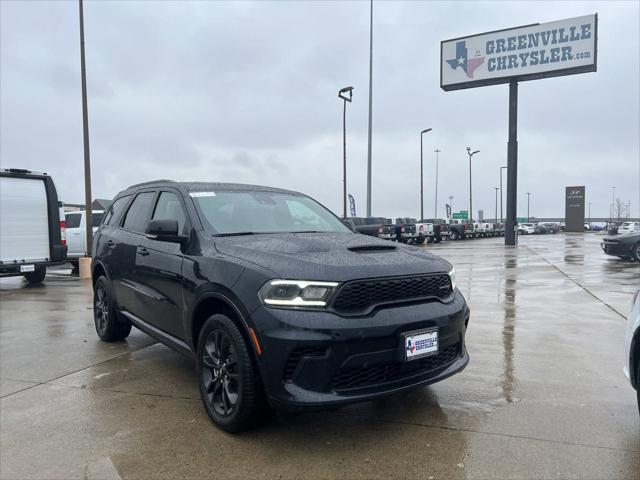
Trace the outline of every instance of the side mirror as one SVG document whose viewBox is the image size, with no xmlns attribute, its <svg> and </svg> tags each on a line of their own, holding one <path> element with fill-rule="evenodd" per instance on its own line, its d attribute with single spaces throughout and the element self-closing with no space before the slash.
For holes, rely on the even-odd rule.
<svg viewBox="0 0 640 480">
<path fill-rule="evenodd" d="M 146 233 L 146 237 L 154 240 L 182 244 L 186 242 L 188 238 L 186 235 L 180 235 L 178 232 L 178 220 L 151 220 L 147 226 Z"/>
<path fill-rule="evenodd" d="M 356 232 L 355 225 L 352 220 L 348 219 L 342 219 L 342 221 L 350 230 Z"/>
</svg>

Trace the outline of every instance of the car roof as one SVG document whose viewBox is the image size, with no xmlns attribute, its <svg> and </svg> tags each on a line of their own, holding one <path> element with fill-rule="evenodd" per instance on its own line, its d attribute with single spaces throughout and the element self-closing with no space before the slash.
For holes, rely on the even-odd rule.
<svg viewBox="0 0 640 480">
<path fill-rule="evenodd" d="M 171 180 L 162 179 L 132 185 L 118 194 L 132 193 L 138 190 L 146 188 L 173 187 L 188 195 L 189 192 L 206 191 L 219 191 L 223 190 L 234 191 L 255 191 L 277 193 L 284 193 L 296 195 L 304 195 L 299 192 L 272 187 L 247 184 L 214 182 L 179 182 Z"/>
</svg>

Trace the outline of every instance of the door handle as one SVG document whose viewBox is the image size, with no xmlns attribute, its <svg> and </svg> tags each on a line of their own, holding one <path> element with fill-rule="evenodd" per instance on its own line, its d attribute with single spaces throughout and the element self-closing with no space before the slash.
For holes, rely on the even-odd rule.
<svg viewBox="0 0 640 480">
<path fill-rule="evenodd" d="M 104 246 L 109 248 L 113 248 L 115 246 L 115 242 L 112 240 L 107 240 L 109 241 L 105 242 Z"/>
<path fill-rule="evenodd" d="M 137 253 L 140 255 L 145 256 L 149 255 L 149 251 L 144 247 L 142 246 L 138 246 Z"/>
</svg>

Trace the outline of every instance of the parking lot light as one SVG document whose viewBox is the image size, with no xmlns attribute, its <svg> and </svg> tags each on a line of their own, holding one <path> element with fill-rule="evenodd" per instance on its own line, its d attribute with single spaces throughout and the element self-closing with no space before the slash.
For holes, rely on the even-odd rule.
<svg viewBox="0 0 640 480">
<path fill-rule="evenodd" d="M 527 198 L 527 223 L 530 223 L 530 198 L 531 192 L 526 192 Z"/>
<path fill-rule="evenodd" d="M 469 199 L 469 219 L 471 223 L 473 223 L 473 219 L 472 198 L 472 175 L 471 160 L 474 155 L 480 152 L 478 149 L 472 152 L 470 147 L 467 147 L 467 152 L 469 156 L 469 192 L 470 190 Z"/>
<path fill-rule="evenodd" d="M 428 132 L 432 130 L 432 128 L 428 128 L 420 131 L 420 220 L 424 219 L 424 214 L 423 207 L 424 209 L 423 192 L 423 134 Z"/>
<path fill-rule="evenodd" d="M 346 219 L 347 217 L 347 192 L 346 147 L 346 103 L 352 101 L 352 97 L 353 87 L 349 86 L 339 90 L 338 97 L 342 99 L 344 104 L 343 109 L 343 218 Z"/>
<path fill-rule="evenodd" d="M 498 223 L 497 217 L 498 211 L 498 192 L 500 189 L 500 187 L 494 187 L 495 191 L 496 198 L 495 199 L 495 222 Z"/>
<path fill-rule="evenodd" d="M 503 199 L 502 180 L 502 171 L 508 167 L 506 166 L 501 166 L 500 169 L 500 222 L 503 223 Z"/>
</svg>

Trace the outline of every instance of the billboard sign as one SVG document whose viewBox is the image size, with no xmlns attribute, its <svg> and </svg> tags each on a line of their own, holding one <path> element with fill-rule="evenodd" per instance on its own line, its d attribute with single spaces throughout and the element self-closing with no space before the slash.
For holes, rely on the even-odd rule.
<svg viewBox="0 0 640 480">
<path fill-rule="evenodd" d="M 565 207 L 565 232 L 584 232 L 585 212 L 585 186 L 566 186 Z"/>
<path fill-rule="evenodd" d="M 444 91 L 507 83 L 514 77 L 519 81 L 597 71 L 597 13 L 543 24 L 535 24 L 441 41 L 440 76 L 441 87 Z"/>
</svg>

